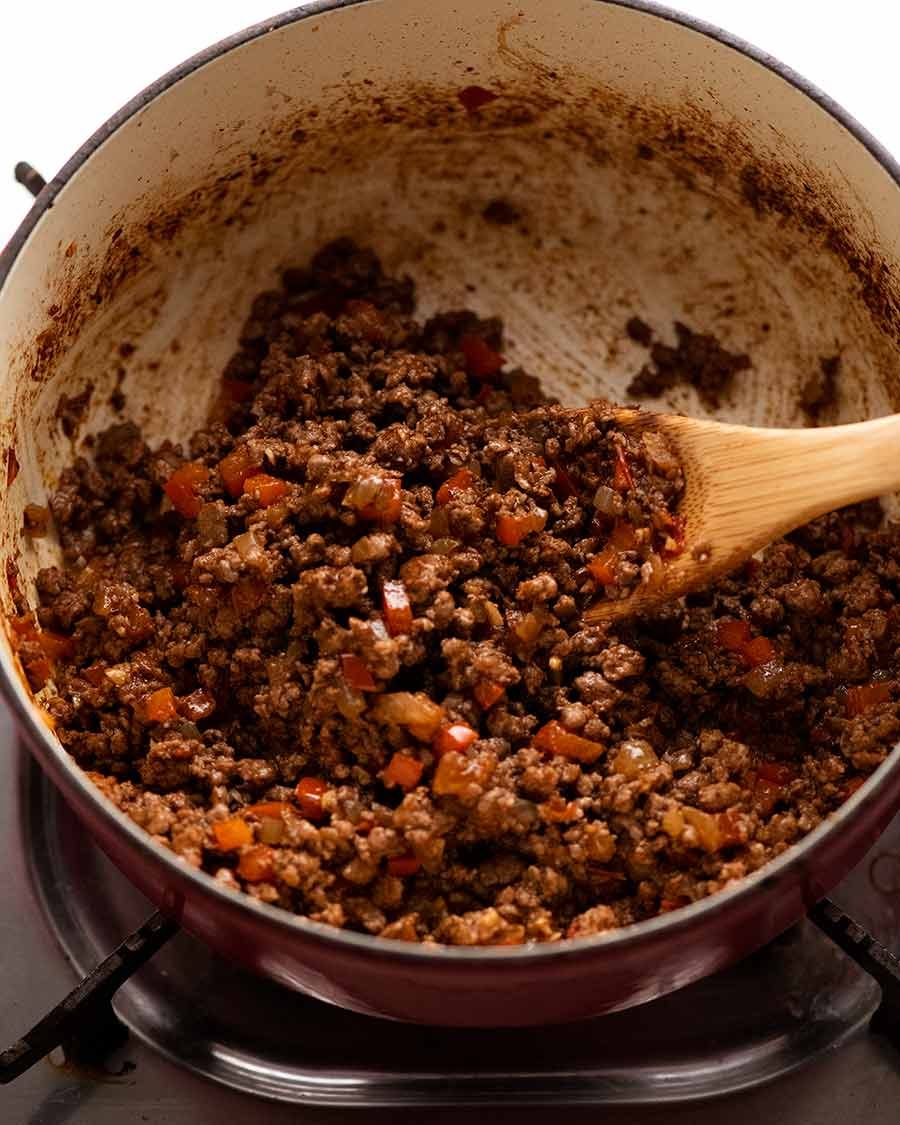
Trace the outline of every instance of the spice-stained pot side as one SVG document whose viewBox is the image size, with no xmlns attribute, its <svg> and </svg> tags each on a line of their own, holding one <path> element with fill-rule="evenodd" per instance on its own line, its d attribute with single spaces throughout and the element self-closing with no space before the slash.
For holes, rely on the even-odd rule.
<svg viewBox="0 0 900 1125">
<path fill-rule="evenodd" d="M 76 461 L 51 503 L 68 565 L 41 573 L 39 627 L 26 615 L 16 624 L 18 651 L 34 687 L 53 674 L 60 693 L 50 705 L 63 744 L 115 802 L 158 840 L 226 885 L 330 924 L 396 938 L 464 944 L 514 944 L 602 932 L 694 901 L 757 869 L 819 823 L 881 762 L 900 731 L 894 691 L 898 536 L 874 505 L 816 520 L 714 590 L 613 628 L 584 626 L 579 612 L 599 591 L 618 596 L 639 581 L 654 581 L 680 542 L 676 506 L 683 483 L 674 454 L 657 435 L 625 436 L 599 410 L 579 428 L 544 401 L 536 378 L 504 368 L 500 323 L 453 312 L 415 323 L 411 283 L 385 278 L 374 255 L 345 242 L 331 245 L 256 302 L 224 378 L 215 420 L 193 436 L 190 449 L 148 449 L 134 426 L 119 425 L 99 438 L 94 463 Z"/>
</svg>

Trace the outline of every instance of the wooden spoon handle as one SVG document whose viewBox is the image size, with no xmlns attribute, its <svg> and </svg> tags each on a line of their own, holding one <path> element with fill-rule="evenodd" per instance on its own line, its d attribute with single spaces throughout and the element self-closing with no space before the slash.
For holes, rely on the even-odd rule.
<svg viewBox="0 0 900 1125">
<path fill-rule="evenodd" d="M 740 545 L 745 555 L 752 540 L 761 545 L 817 516 L 841 506 L 900 489 L 900 414 L 860 423 L 816 429 L 760 429 L 667 416 L 664 427 L 683 460 L 687 478 L 686 507 L 703 513 L 703 522 L 714 532 L 718 550 Z"/>
</svg>

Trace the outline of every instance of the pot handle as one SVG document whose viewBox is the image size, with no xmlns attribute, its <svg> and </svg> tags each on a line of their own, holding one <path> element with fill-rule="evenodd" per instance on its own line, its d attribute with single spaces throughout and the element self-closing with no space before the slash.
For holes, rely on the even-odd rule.
<svg viewBox="0 0 900 1125">
<path fill-rule="evenodd" d="M 58 1046 L 77 1043 L 80 1035 L 95 1028 L 98 1020 L 121 1031 L 121 1027 L 109 1004 L 116 991 L 178 931 L 178 926 L 160 912 L 156 912 L 140 927 L 128 937 L 56 1006 L 21 1039 L 0 1055 L 0 1085 L 14 1080 Z"/>
</svg>

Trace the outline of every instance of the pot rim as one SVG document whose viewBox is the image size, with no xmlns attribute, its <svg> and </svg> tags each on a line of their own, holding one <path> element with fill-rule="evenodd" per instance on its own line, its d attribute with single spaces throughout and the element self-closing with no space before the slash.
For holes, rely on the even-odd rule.
<svg viewBox="0 0 900 1125">
<path fill-rule="evenodd" d="M 761 868 L 719 892 L 677 910 L 598 935 L 515 947 L 458 947 L 393 941 L 335 928 L 222 887 L 208 873 L 185 865 L 169 850 L 153 843 L 142 829 L 99 792 L 18 693 L 6 668 L 0 668 L 0 691 L 32 745 L 49 755 L 90 805 L 139 850 L 166 868 L 174 879 L 187 881 L 201 895 L 218 897 L 223 906 L 253 912 L 261 922 L 279 927 L 298 938 L 341 947 L 373 958 L 407 962 L 440 961 L 473 964 L 527 963 L 563 958 L 576 959 L 639 943 L 646 938 L 673 937 L 704 919 L 728 910 L 738 901 L 765 894 L 770 885 L 790 875 L 799 866 L 808 864 L 808 857 L 824 838 L 841 830 L 848 819 L 866 816 L 866 806 L 874 806 L 882 790 L 895 783 L 900 793 L 900 742 L 857 792 L 798 843 Z M 265 35 L 314 16 L 379 0 L 310 0 L 306 4 L 250 26 L 194 54 L 138 93 L 93 133 L 46 184 L 0 255 L 0 292 L 5 285 L 14 264 L 40 219 L 87 160 L 134 115 L 184 78 L 231 51 Z M 649 0 L 594 0 L 607 6 L 626 8 L 685 27 L 750 58 L 796 88 L 846 130 L 871 154 L 900 189 L 900 164 L 857 120 L 822 90 L 771 55 L 712 24 Z"/>
</svg>

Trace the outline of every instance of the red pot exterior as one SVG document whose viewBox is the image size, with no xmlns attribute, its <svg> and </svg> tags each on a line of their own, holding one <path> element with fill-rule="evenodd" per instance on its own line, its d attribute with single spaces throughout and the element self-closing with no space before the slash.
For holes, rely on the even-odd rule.
<svg viewBox="0 0 900 1125">
<path fill-rule="evenodd" d="M 598 937 L 535 947 L 466 950 L 418 946 L 329 929 L 229 891 L 158 846 L 99 793 L 59 746 L 51 745 L 37 715 L 14 686 L 11 672 L 0 671 L 0 689 L 7 695 L 30 749 L 92 836 L 135 886 L 172 918 L 222 956 L 295 989 L 360 1012 L 421 1023 L 457 1026 L 535 1025 L 581 1019 L 652 1000 L 726 966 L 768 942 L 801 917 L 860 860 L 900 806 L 900 754 L 895 753 L 841 810 L 774 863 L 724 892 L 679 911 Z M 893 191 L 900 182 L 900 168 L 835 109 L 820 101 L 821 112 L 833 114 L 875 156 Z M 0 257 L 0 289 L 41 215 L 38 206 Z M 48 188 L 42 206 L 45 211 L 102 140 L 100 133 Z M 141 96 L 147 103 L 162 94 L 179 76 L 177 72 Z M 310 6 L 317 9 L 352 7 L 355 0 L 335 0 Z M 615 7 L 644 9 L 637 0 L 610 0 Z M 108 136 L 135 110 L 134 106 L 106 127 Z M 227 48 L 225 44 L 190 63 L 194 68 Z M 655 11 L 661 19 L 674 20 L 673 13 Z M 282 20 L 306 18 L 289 12 Z"/>
<path fill-rule="evenodd" d="M 111 812 L 88 797 L 72 771 L 62 770 L 33 743 L 31 748 L 89 832 L 124 874 L 157 906 L 223 957 L 316 998 L 371 1015 L 442 1026 L 524 1026 L 578 1020 L 649 1001 L 724 967 L 764 945 L 798 920 L 861 859 L 900 807 L 900 783 L 895 770 L 869 792 L 851 814 L 842 813 L 843 830 L 827 832 L 814 848 L 800 846 L 768 873 L 740 887 L 663 918 L 602 938 L 525 951 L 482 950 L 456 956 L 456 951 L 428 950 L 378 939 L 348 942 L 340 932 L 298 921 L 274 908 L 253 909 L 243 896 L 221 889 L 180 864 L 151 842 L 121 830 Z"/>
</svg>

